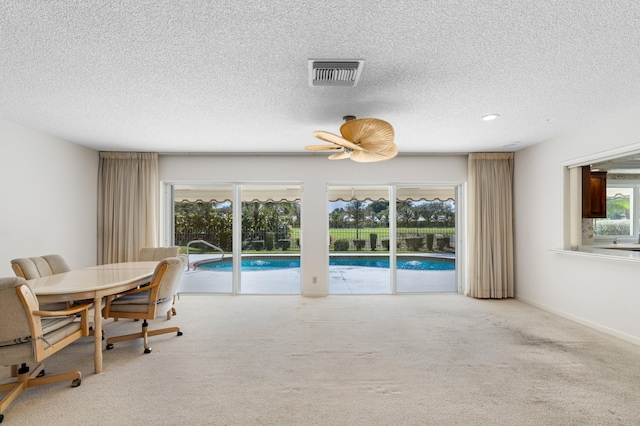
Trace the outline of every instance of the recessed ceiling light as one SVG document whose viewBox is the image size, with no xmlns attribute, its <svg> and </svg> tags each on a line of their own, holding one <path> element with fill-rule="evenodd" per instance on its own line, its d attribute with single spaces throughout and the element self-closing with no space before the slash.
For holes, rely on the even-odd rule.
<svg viewBox="0 0 640 426">
<path fill-rule="evenodd" d="M 513 141 L 515 142 L 510 142 L 503 145 L 503 147 L 507 148 L 508 147 L 512 147 L 521 145 L 523 143 L 520 141 Z"/>
<path fill-rule="evenodd" d="M 489 114 L 482 117 L 482 120 L 487 121 L 489 121 L 494 120 L 500 116 L 499 114 Z"/>
</svg>

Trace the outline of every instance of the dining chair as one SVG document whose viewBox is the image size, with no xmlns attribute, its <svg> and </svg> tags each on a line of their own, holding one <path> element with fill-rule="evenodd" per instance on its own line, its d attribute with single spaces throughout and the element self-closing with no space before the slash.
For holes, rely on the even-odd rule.
<svg viewBox="0 0 640 426">
<path fill-rule="evenodd" d="M 150 283 L 117 295 L 113 298 L 108 298 L 102 311 L 104 318 L 127 318 L 143 320 L 141 332 L 120 336 L 108 337 L 106 343 L 106 349 L 112 349 L 114 343 L 142 338 L 144 345 L 144 353 L 151 353 L 151 348 L 148 343 L 148 337 L 156 335 L 174 332 L 179 336 L 183 334 L 178 327 L 170 327 L 153 330 L 149 330 L 148 320 L 152 320 L 161 315 L 167 315 L 168 320 L 171 316 L 170 312 L 174 298 L 178 291 L 181 277 L 183 272 L 183 260 L 178 257 L 170 257 L 160 261 L 154 271 Z"/>
<path fill-rule="evenodd" d="M 19 258 L 11 260 L 12 268 L 17 277 L 21 277 L 27 280 L 68 272 L 71 270 L 69 266 L 62 256 L 54 254 L 37 257 Z M 85 300 L 78 300 L 63 302 L 48 302 L 40 304 L 41 310 L 50 311 L 57 311 L 66 309 L 77 304 L 93 303 L 91 299 Z M 91 334 L 93 334 L 93 327 L 91 322 L 89 328 Z"/>
<path fill-rule="evenodd" d="M 0 278 L 0 351 L 0 365 L 12 366 L 13 381 L 0 385 L 0 393 L 8 392 L 0 402 L 0 423 L 4 418 L 4 413 L 12 402 L 27 388 L 69 380 L 73 381 L 71 387 L 81 386 L 81 371 L 75 371 L 45 376 L 43 360 L 82 337 L 89 335 L 88 311 L 92 304 L 75 305 L 68 309 L 57 311 L 45 311 L 41 310 L 37 299 L 25 279 L 20 277 Z M 29 363 L 36 363 L 35 367 L 29 368 Z"/>
<path fill-rule="evenodd" d="M 138 261 L 158 261 L 170 257 L 180 257 L 185 263 L 186 268 L 186 256 L 180 255 L 178 246 L 170 246 L 166 247 L 144 247 L 139 250 Z M 179 298 L 179 293 L 175 294 L 171 310 L 167 314 L 167 320 L 178 313 L 175 308 L 176 299 Z"/>
<path fill-rule="evenodd" d="M 37 257 L 19 258 L 11 260 L 12 268 L 16 276 L 28 280 L 45 276 L 49 276 L 70 271 L 69 267 L 65 260 L 59 255 L 54 254 Z M 42 310 L 62 310 L 68 308 L 72 304 L 65 302 L 52 302 L 41 305 Z"/>
</svg>

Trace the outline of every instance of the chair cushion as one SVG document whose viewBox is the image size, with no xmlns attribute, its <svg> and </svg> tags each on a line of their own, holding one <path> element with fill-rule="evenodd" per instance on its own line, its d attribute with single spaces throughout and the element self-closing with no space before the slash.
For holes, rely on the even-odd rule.
<svg viewBox="0 0 640 426">
<path fill-rule="evenodd" d="M 76 316 L 65 316 L 63 317 L 48 317 L 41 320 L 43 335 L 47 336 L 46 335 L 64 327 L 69 324 L 76 320 Z"/>
<path fill-rule="evenodd" d="M 149 306 L 149 291 L 144 291 L 142 292 L 136 293 L 123 296 L 116 299 L 111 302 L 111 306 L 128 305 L 136 304 L 139 305 Z"/>
<path fill-rule="evenodd" d="M 75 321 L 77 317 L 71 316 L 66 316 L 62 317 L 52 317 L 44 318 L 41 320 L 43 335 L 46 341 L 52 344 L 55 342 L 77 330 L 80 328 L 80 321 Z M 31 336 L 25 336 L 8 341 L 0 342 L 0 347 L 22 344 L 31 342 L 32 338 Z M 67 326 L 75 322 L 76 324 L 72 328 Z"/>
<path fill-rule="evenodd" d="M 140 249 L 138 260 L 143 261 L 159 261 L 169 257 L 174 257 L 178 256 L 179 250 L 179 246 L 172 246 L 170 247 L 144 247 Z"/>
<path fill-rule="evenodd" d="M 52 255 L 46 255 L 41 257 L 48 263 L 53 275 L 61 273 L 69 272 L 70 268 L 64 259 L 60 255 L 54 254 Z"/>
<path fill-rule="evenodd" d="M 53 275 L 53 272 L 49 264 L 44 258 L 40 257 L 31 257 L 30 260 L 32 260 L 36 267 L 41 277 Z"/>
<path fill-rule="evenodd" d="M 111 302 L 111 313 L 120 312 L 147 312 L 149 309 L 149 292 L 142 292 L 120 297 Z M 166 313 L 172 305 L 173 299 L 169 298 L 170 299 L 160 300 L 156 303 L 158 315 Z"/>
<path fill-rule="evenodd" d="M 43 330 L 44 331 L 46 326 L 47 332 L 44 332 L 45 347 L 51 345 L 55 345 L 55 343 L 81 329 L 81 321 L 74 317 L 63 317 L 61 318 L 47 318 L 42 320 Z M 45 320 L 49 323 L 45 325 Z"/>
</svg>

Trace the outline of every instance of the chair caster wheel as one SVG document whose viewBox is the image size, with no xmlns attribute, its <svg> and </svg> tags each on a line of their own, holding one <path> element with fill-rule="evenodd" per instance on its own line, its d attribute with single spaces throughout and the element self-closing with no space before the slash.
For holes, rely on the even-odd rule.
<svg viewBox="0 0 640 426">
<path fill-rule="evenodd" d="M 179 331 L 177 332 L 177 336 L 182 336 L 183 334 L 183 332 Z"/>
<path fill-rule="evenodd" d="M 144 351 L 145 354 L 147 354 L 151 353 L 151 348 L 145 348 Z"/>
<path fill-rule="evenodd" d="M 111 343 L 110 343 L 106 345 L 106 349 L 109 350 L 113 349 L 114 345 Z"/>
<path fill-rule="evenodd" d="M 38 373 L 36 377 L 43 377 L 45 375 L 45 371 L 44 369 L 42 370 Z"/>
<path fill-rule="evenodd" d="M 1 424 L 4 418 L 4 415 L 2 414 L 0 414 L 0 422 Z"/>
<path fill-rule="evenodd" d="M 72 382 L 71 387 L 79 387 L 81 384 L 81 378 L 77 378 L 79 379 L 74 379 Z"/>
</svg>

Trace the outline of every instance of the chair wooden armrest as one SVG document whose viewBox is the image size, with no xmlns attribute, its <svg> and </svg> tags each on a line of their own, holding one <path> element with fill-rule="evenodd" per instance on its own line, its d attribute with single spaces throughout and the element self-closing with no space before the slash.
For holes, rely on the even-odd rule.
<svg viewBox="0 0 640 426">
<path fill-rule="evenodd" d="M 140 287 L 135 288 L 118 294 L 117 293 L 116 298 L 132 294 L 148 291 L 159 286 L 160 282 L 155 282 L 157 283 L 151 283 L 147 285 Z"/>
<path fill-rule="evenodd" d="M 92 302 L 80 305 L 74 305 L 68 309 L 55 311 L 48 311 L 36 310 L 32 312 L 35 315 L 43 317 L 44 316 L 48 317 L 63 316 L 67 316 L 76 314 L 89 309 L 95 304 Z"/>
</svg>

